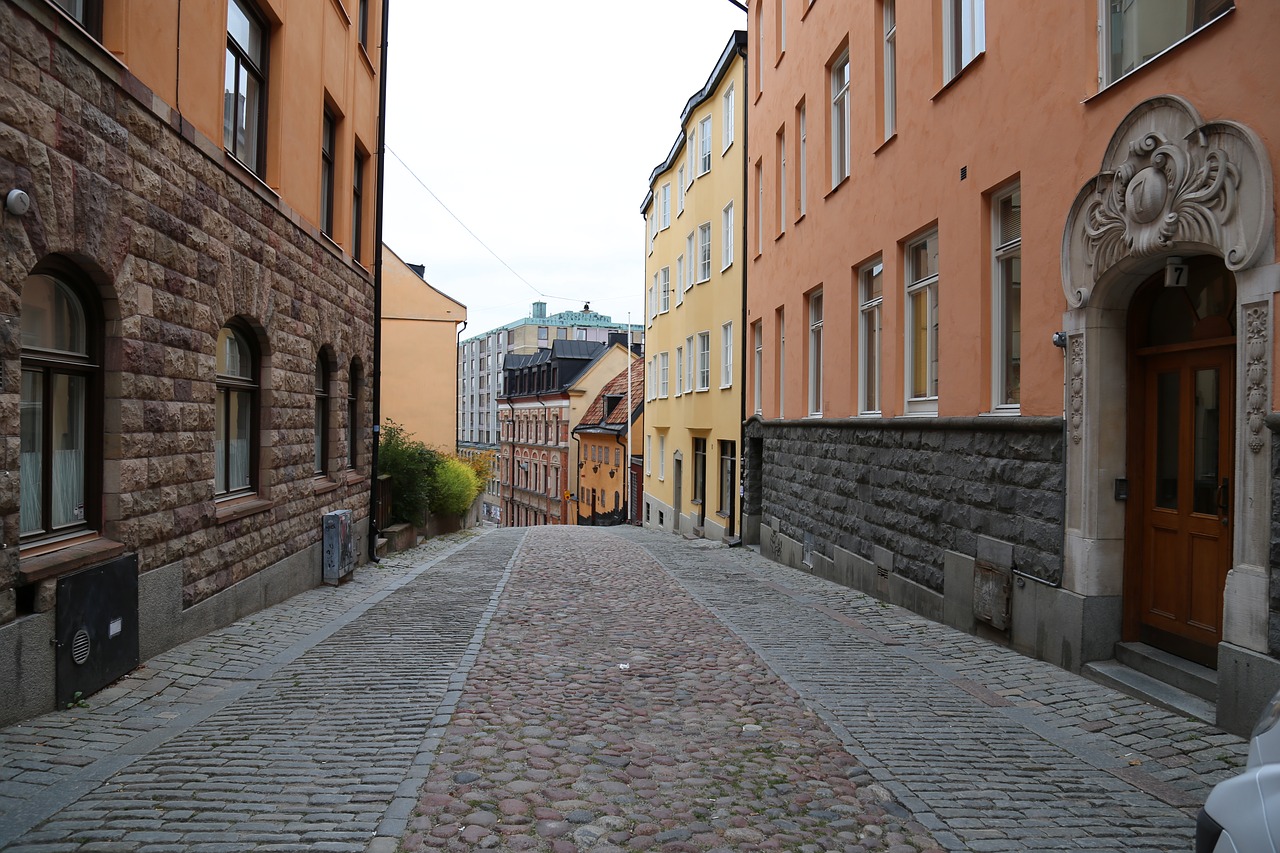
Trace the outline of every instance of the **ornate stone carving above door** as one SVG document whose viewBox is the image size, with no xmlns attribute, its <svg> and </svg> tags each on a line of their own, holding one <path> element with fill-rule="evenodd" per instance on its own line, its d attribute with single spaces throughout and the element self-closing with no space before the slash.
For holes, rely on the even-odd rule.
<svg viewBox="0 0 1280 853">
<path fill-rule="evenodd" d="M 1161 96 L 1141 103 L 1124 119 L 1110 141 L 1099 173 L 1084 186 L 1073 204 L 1063 236 L 1062 271 L 1064 293 L 1071 307 L 1081 308 L 1088 302 L 1094 286 L 1108 272 L 1159 255 L 1215 253 L 1235 272 L 1259 264 L 1273 226 L 1271 169 L 1263 144 L 1249 128 L 1231 121 L 1203 122 L 1191 103 L 1175 96 Z"/>
</svg>

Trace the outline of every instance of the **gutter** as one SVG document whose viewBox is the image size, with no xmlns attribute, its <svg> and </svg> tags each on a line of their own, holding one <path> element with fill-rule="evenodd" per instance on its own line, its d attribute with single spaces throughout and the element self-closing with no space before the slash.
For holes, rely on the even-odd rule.
<svg viewBox="0 0 1280 853">
<path fill-rule="evenodd" d="M 376 254 L 374 273 L 374 323 L 373 327 L 372 404 L 373 438 L 371 460 L 371 484 L 370 489 L 368 557 L 371 562 L 378 562 L 376 552 L 378 533 L 376 522 L 379 508 L 378 487 L 378 452 L 380 437 L 381 330 L 385 175 L 387 85 L 389 17 L 390 0 L 382 0 L 382 21 L 379 92 L 378 144 L 375 240 Z"/>
</svg>

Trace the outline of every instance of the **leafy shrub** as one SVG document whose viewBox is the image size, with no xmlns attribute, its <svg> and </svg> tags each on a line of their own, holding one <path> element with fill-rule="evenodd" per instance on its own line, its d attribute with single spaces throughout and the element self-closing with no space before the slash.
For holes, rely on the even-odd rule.
<svg viewBox="0 0 1280 853">
<path fill-rule="evenodd" d="M 477 473 L 472 465 L 456 457 L 444 457 L 434 473 L 434 485 L 430 507 L 433 513 L 440 515 L 461 515 L 465 513 L 482 490 L 485 480 Z"/>
<path fill-rule="evenodd" d="M 413 437 L 401 426 L 389 420 L 381 428 L 378 452 L 378 472 L 391 476 L 392 496 L 391 518 L 393 522 L 422 523 L 426 512 L 433 504 L 436 475 L 445 460 L 440 454 Z"/>
</svg>

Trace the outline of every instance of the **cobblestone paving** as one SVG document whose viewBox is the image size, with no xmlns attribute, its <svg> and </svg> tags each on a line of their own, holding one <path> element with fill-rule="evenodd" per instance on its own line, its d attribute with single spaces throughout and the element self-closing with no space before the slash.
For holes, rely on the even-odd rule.
<svg viewBox="0 0 1280 853">
<path fill-rule="evenodd" d="M 302 850 L 363 851 L 400 796 L 405 814 L 422 777 L 410 765 L 431 746 L 423 738 L 456 696 L 458 666 L 476 643 L 474 634 L 518 542 L 519 532 L 495 532 L 472 542 L 474 534 L 444 537 L 357 571 L 353 581 L 338 588 L 318 588 L 155 658 L 113 687 L 91 698 L 89 708 L 47 715 L 0 731 L 0 848 L 13 851 L 185 851 Z"/>
<path fill-rule="evenodd" d="M 865 595 L 763 559 L 753 552 L 688 542 L 646 531 L 620 531 L 623 536 L 647 549 L 690 593 L 710 608 L 814 706 L 882 785 L 894 793 L 948 850 L 1191 850 L 1195 812 L 1212 786 L 1244 764 L 1246 743 L 1198 721 L 1185 719 L 1066 672 L 880 602 Z"/>
</svg>

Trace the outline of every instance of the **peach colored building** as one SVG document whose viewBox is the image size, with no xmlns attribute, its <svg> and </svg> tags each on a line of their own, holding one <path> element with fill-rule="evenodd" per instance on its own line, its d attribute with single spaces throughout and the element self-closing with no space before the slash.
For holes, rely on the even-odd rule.
<svg viewBox="0 0 1280 853">
<path fill-rule="evenodd" d="M 382 334 L 381 389 L 381 416 L 401 426 L 418 441 L 447 454 L 455 453 L 458 410 L 451 404 L 457 385 L 455 372 L 446 368 L 456 366 L 457 334 L 467 318 L 466 306 L 440 291 L 425 281 L 423 267 L 408 265 L 388 247 L 383 245 L 383 298 L 380 322 Z"/>
<path fill-rule="evenodd" d="M 630 481 L 631 459 L 639 458 L 645 403 L 645 360 L 635 357 L 628 366 L 608 382 L 587 408 L 580 421 L 572 430 L 581 462 L 577 476 L 576 525 L 609 526 L 627 523 L 631 516 L 640 483 Z"/>
<path fill-rule="evenodd" d="M 0 344 L 0 425 L 8 474 L 0 488 L 0 724 L 65 705 L 71 696 L 86 696 L 159 652 L 320 583 L 324 574 L 323 517 L 339 511 L 353 562 L 368 553 L 374 385 L 376 160 L 379 128 L 383 0 L 210 0 L 198 3 L 155 0 L 8 0 L 0 5 L 0 194 L 0 310 L 11 333 Z"/>
<path fill-rule="evenodd" d="M 1116 671 L 1119 679 L 1166 656 L 1195 680 L 1191 706 L 1232 731 L 1243 731 L 1280 681 L 1280 527 L 1276 520 L 1275 307 L 1280 277 L 1275 261 L 1274 152 L 1280 149 L 1279 20 L 1270 4 L 1255 2 L 1018 3 L 1007 0 L 754 0 L 749 4 L 748 377 L 745 530 L 778 560 L 840 580 L 1074 670 Z"/>
</svg>

